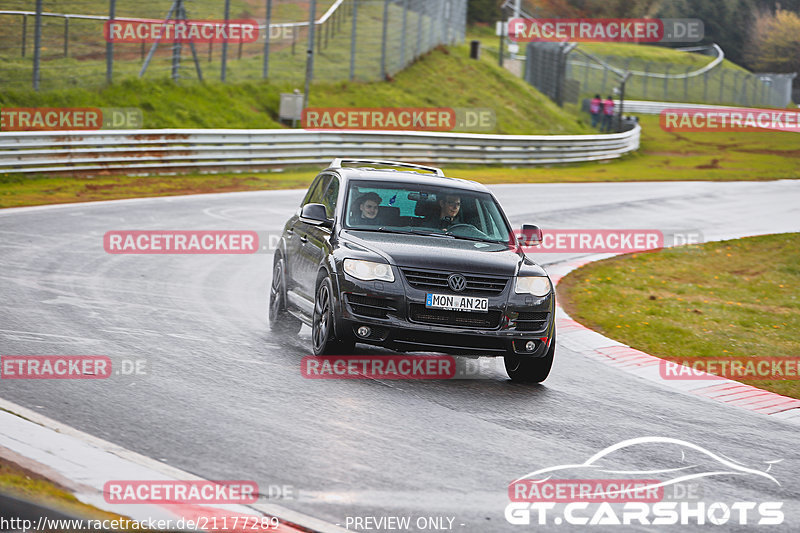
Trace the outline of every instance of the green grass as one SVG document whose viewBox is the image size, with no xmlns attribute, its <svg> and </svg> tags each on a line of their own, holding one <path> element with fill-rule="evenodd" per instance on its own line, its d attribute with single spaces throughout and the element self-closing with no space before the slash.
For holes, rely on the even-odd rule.
<svg viewBox="0 0 800 533">
<path fill-rule="evenodd" d="M 34 502 L 62 512 L 68 515 L 94 520 L 118 520 L 122 518 L 120 515 L 104 512 L 92 506 L 82 503 L 71 493 L 40 475 L 23 468 L 15 463 L 0 458 L 0 491 L 11 496 Z"/>
<path fill-rule="evenodd" d="M 747 238 L 617 257 L 587 265 L 572 272 L 562 280 L 558 287 L 559 298 L 572 318 L 608 336 L 643 351 L 662 358 L 800 357 L 800 302 L 797 291 L 800 281 L 800 234 L 794 233 Z M 795 398 L 800 398 L 800 381 L 755 381 L 746 383 Z"/>
<path fill-rule="evenodd" d="M 532 87 L 487 60 L 477 61 L 468 59 L 468 48 L 463 45 L 448 49 L 441 47 L 425 55 L 408 68 L 396 74 L 392 82 L 317 82 L 312 87 L 310 105 L 318 107 L 348 106 L 367 107 L 477 107 L 494 109 L 497 117 L 496 133 L 518 134 L 531 133 L 586 133 L 590 131 L 581 120 L 559 108 Z M 284 82 L 255 82 L 190 84 L 175 84 L 168 80 L 157 81 L 127 80 L 101 89 L 73 88 L 56 89 L 33 93 L 28 90 L 0 89 L 0 107 L 51 107 L 70 106 L 115 107 L 139 107 L 144 111 L 144 128 L 269 128 L 282 127 L 278 122 L 279 93 L 290 91 L 297 86 Z"/>
</svg>

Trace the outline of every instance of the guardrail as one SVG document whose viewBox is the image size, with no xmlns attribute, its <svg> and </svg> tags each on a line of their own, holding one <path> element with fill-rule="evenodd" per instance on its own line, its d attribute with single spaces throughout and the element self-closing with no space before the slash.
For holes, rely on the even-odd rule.
<svg viewBox="0 0 800 533">
<path fill-rule="evenodd" d="M 206 130 L 198 129 L 31 132 L 0 132 L 0 173 L 49 174 L 73 173 L 83 175 L 120 173 L 141 174 L 168 171 L 189 171 L 218 172 L 235 169 L 243 171 L 284 167 L 288 165 L 311 165 L 326 164 L 337 157 L 396 159 L 425 163 L 524 166 L 581 162 L 613 159 L 638 149 L 641 129 L 638 125 L 623 133 L 599 135 L 498 135 L 439 132 L 262 130 Z"/>
<path fill-rule="evenodd" d="M 726 106 L 722 105 L 697 104 L 691 103 L 665 102 L 628 100 L 624 100 L 624 112 L 628 113 L 649 114 L 659 114 L 666 109 L 706 109 L 710 110 L 735 109 L 740 109 L 747 110 L 751 108 L 733 105 Z M 615 104 L 618 108 L 619 104 L 619 100 L 615 100 Z"/>
</svg>

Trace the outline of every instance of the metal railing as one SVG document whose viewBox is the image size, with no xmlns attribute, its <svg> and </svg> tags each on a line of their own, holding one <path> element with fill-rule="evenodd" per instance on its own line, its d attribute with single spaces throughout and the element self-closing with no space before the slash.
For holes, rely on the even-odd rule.
<svg viewBox="0 0 800 533">
<path fill-rule="evenodd" d="M 638 125 L 627 132 L 604 135 L 510 135 L 426 132 L 267 130 L 212 130 L 190 129 L 156 130 L 109 130 L 70 132 L 17 132 L 0 134 L 0 173 L 47 174 L 72 173 L 82 175 L 109 174 L 140 174 L 183 171 L 217 172 L 235 169 L 246 171 L 284 167 L 288 165 L 311 165 L 326 164 L 336 157 L 395 159 L 424 163 L 449 164 L 522 166 L 593 161 L 613 159 L 638 149 L 641 129 Z"/>
<path fill-rule="evenodd" d="M 165 14 L 147 3 L 106 1 L 109 10 L 102 14 L 57 13 L 49 9 L 56 4 L 51 0 L 43 0 L 41 16 L 30 10 L 30 0 L 6 0 L 0 13 L 0 76 L 6 88 L 60 89 L 66 87 L 92 87 L 137 77 L 158 78 L 169 77 L 176 81 L 218 80 L 226 82 L 266 79 L 278 82 L 300 83 L 305 79 L 307 50 L 312 45 L 314 52 L 313 78 L 322 81 L 374 81 L 395 74 L 435 47 L 463 42 L 466 30 L 467 0 L 314 0 L 315 12 L 293 0 L 264 0 L 252 9 L 258 13 L 259 39 L 253 42 L 234 41 L 223 43 L 180 43 L 162 42 L 156 47 L 151 43 L 106 42 L 103 31 L 105 22 L 112 18 L 118 22 L 143 19 L 164 20 Z M 224 19 L 223 0 L 200 5 L 181 0 L 189 19 Z M 307 39 L 313 26 L 314 43 Z M 306 19 L 297 19 L 307 10 Z"/>
</svg>

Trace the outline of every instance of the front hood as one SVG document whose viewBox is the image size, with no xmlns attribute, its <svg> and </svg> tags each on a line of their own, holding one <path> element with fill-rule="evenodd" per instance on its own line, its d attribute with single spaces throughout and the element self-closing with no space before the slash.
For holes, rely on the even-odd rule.
<svg viewBox="0 0 800 533">
<path fill-rule="evenodd" d="M 400 267 L 409 267 L 467 273 L 480 273 L 489 275 L 510 276 L 516 275 L 519 266 L 524 259 L 524 255 L 508 248 L 507 244 L 496 244 L 457 239 L 351 230 L 342 230 L 340 236 L 344 242 L 349 242 L 369 250 L 383 257 L 389 262 Z"/>
</svg>

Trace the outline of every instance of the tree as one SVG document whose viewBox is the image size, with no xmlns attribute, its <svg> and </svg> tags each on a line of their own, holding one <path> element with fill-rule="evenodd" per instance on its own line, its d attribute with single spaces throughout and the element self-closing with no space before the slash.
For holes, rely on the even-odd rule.
<svg viewBox="0 0 800 533">
<path fill-rule="evenodd" d="M 762 11 L 756 14 L 754 26 L 745 55 L 749 66 L 754 70 L 764 72 L 774 72 L 783 73 L 800 71 L 800 16 L 791 11 L 778 9 L 774 14 Z"/>
<path fill-rule="evenodd" d="M 494 23 L 502 18 L 500 7 L 502 0 L 468 0 L 468 23 L 473 24 L 477 22 L 488 23 Z"/>
</svg>

